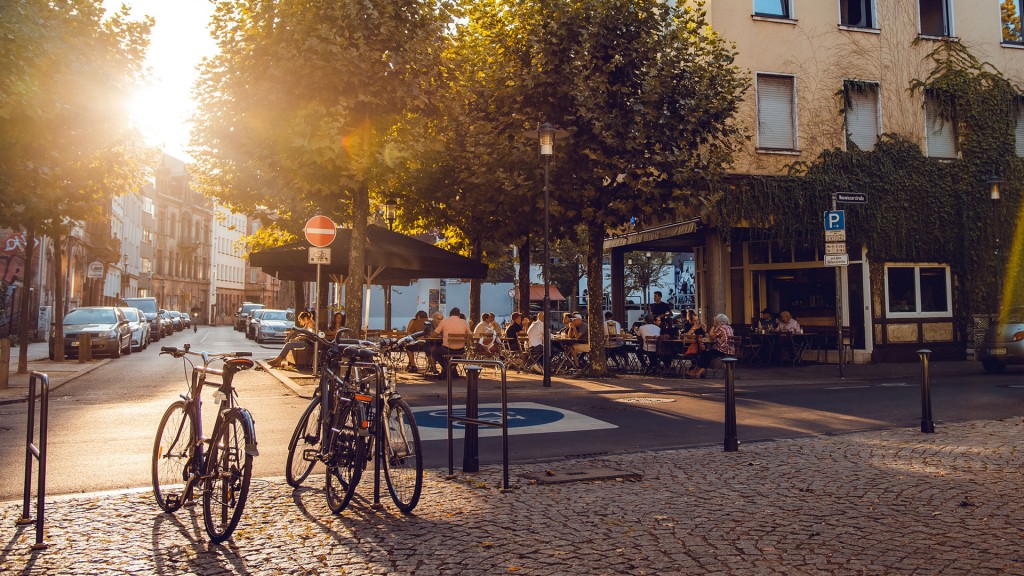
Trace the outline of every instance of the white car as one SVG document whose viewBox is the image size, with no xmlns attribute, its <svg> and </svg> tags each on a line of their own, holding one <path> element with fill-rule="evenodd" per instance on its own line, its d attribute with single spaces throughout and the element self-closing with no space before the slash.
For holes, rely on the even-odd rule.
<svg viewBox="0 0 1024 576">
<path fill-rule="evenodd" d="M 151 340 L 151 325 L 144 312 L 136 308 L 127 307 L 120 308 L 128 320 L 131 331 L 131 347 L 135 350 L 140 351 L 148 347 Z"/>
</svg>

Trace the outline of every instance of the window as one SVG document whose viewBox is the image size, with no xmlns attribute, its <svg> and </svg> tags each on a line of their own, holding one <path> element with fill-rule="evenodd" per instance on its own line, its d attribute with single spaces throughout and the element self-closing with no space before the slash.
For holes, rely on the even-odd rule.
<svg viewBox="0 0 1024 576">
<path fill-rule="evenodd" d="M 152 273 L 153 271 L 152 261 L 148 258 L 142 258 L 141 269 L 141 273 Z"/>
<path fill-rule="evenodd" d="M 1024 43 L 1024 35 L 1022 35 L 1021 18 L 1021 0 L 1003 0 L 1001 4 L 1002 41 L 1008 43 Z"/>
<path fill-rule="evenodd" d="M 790 0 L 754 0 L 754 15 L 759 16 L 785 18 L 791 18 Z"/>
<path fill-rule="evenodd" d="M 154 240 L 154 236 L 153 231 L 147 228 L 143 228 L 142 239 L 142 243 L 152 244 Z"/>
<path fill-rule="evenodd" d="M 1015 145 L 1016 155 L 1019 157 L 1024 157 L 1024 102 L 1018 100 L 1016 107 Z"/>
<path fill-rule="evenodd" d="M 880 132 L 879 113 L 879 88 L 877 83 L 857 82 L 847 81 L 844 86 L 845 103 L 846 107 L 845 113 L 847 142 L 848 149 L 852 144 L 863 150 L 873 150 Z"/>
<path fill-rule="evenodd" d="M 757 74 L 757 85 L 758 147 L 764 149 L 787 150 L 796 150 L 797 146 L 795 103 L 795 78 L 791 76 L 764 75 Z"/>
<path fill-rule="evenodd" d="M 155 206 L 152 198 L 143 195 L 142 200 L 142 211 L 151 215 L 155 215 Z"/>
<path fill-rule="evenodd" d="M 939 37 L 952 36 L 952 21 L 949 0 L 919 0 L 920 31 L 921 35 Z"/>
<path fill-rule="evenodd" d="M 877 28 L 874 17 L 874 0 L 840 0 L 840 22 L 842 26 L 862 28 Z"/>
<path fill-rule="evenodd" d="M 955 120 L 943 117 L 941 102 L 934 94 L 928 93 L 925 97 L 925 122 L 927 153 L 928 157 L 945 158 L 957 158 Z"/>
<path fill-rule="evenodd" d="M 948 266 L 935 266 L 893 265 L 886 267 L 886 304 L 888 317 L 943 317 L 951 315 L 951 295 Z"/>
</svg>

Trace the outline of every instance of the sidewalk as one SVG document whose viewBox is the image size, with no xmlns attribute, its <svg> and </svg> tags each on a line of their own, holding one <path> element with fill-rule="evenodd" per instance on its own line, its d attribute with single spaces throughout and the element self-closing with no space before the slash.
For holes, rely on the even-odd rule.
<svg viewBox="0 0 1024 576">
<path fill-rule="evenodd" d="M 28 347 L 28 372 L 23 374 L 17 374 L 19 348 L 11 347 L 11 360 L 8 385 L 8 389 L 0 389 L 0 405 L 25 402 L 28 395 L 30 376 L 31 372 L 40 372 L 47 375 L 50 389 L 52 391 L 72 380 L 110 362 L 109 358 L 94 359 L 85 363 L 81 363 L 76 359 L 66 360 L 62 362 L 56 362 L 48 360 L 48 345 L 45 341 L 38 343 L 30 343 Z"/>
<path fill-rule="evenodd" d="M 901 429 L 754 443 L 732 453 L 706 448 L 614 455 L 554 464 L 511 467 L 512 491 L 499 491 L 500 466 L 485 466 L 480 473 L 447 479 L 437 470 L 427 471 L 424 492 L 413 517 L 397 513 L 383 488 L 384 509 L 372 510 L 372 469 L 365 474 L 356 499 L 341 516 L 333 516 L 325 505 L 322 476 L 313 476 L 295 492 L 280 478 L 256 479 L 241 524 L 228 544 L 211 546 L 205 539 L 200 507 L 186 507 L 173 515 L 160 513 L 149 490 L 55 497 L 47 500 L 45 550 L 33 552 L 34 526 L 15 527 L 21 502 L 0 503 L 0 574 L 219 574 L 476 575 L 675 574 L 698 575 L 1024 575 L 1024 502 L 1020 497 L 1021 476 L 1019 444 L 1024 418 L 944 425 L 936 435 Z M 547 484 L 527 480 L 525 475 L 547 476 L 546 466 L 558 474 L 604 467 L 640 475 L 640 479 Z"/>
</svg>

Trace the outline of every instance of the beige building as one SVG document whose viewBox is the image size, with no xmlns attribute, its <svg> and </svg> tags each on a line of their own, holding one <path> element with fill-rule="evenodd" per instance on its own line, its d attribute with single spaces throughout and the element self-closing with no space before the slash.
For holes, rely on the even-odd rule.
<svg viewBox="0 0 1024 576">
<path fill-rule="evenodd" d="M 814 163 L 825 150 L 873 150 L 881 135 L 894 134 L 918 146 L 926 157 L 955 166 L 963 159 L 961 123 L 944 119 L 941 104 L 927 90 L 910 90 L 913 82 L 927 79 L 936 66 L 928 54 L 948 40 L 955 41 L 978 60 L 988 63 L 1018 86 L 1024 86 L 1024 40 L 1009 5 L 1020 15 L 1020 0 L 708 0 L 705 5 L 711 26 L 737 48 L 737 66 L 749 76 L 750 88 L 736 119 L 748 135 L 733 167 L 735 178 L 782 177 L 795 162 Z M 825 252 L 823 211 L 810 210 L 795 200 L 792 207 L 820 228 L 814 240 L 775 237 L 742 222 L 731 222 L 727 230 L 705 216 L 605 241 L 614 261 L 628 251 L 657 250 L 695 253 L 699 307 L 706 319 L 725 311 L 737 326 L 750 325 L 761 309 L 790 310 L 802 325 L 834 335 L 837 331 L 837 278 L 839 312 L 844 326 L 850 327 L 857 361 L 911 359 L 918 348 L 929 347 L 941 357 L 960 357 L 973 346 L 971 322 L 958 313 L 957 291 L 958 275 L 970 273 L 947 261 L 887 261 L 872 252 L 871 242 L 845 245 L 846 260 Z M 839 200 L 866 200 L 865 210 L 878 205 L 878 190 L 857 189 L 837 180 L 834 192 L 843 193 Z M 985 181 L 980 181 L 976 193 L 964 186 L 963 202 L 991 203 Z M 908 238 L 908 242 L 936 243 L 949 241 L 940 229 L 932 237 Z M 1016 156 L 1024 156 L 1024 121 L 1016 132 Z M 1020 201 L 1016 191 L 1011 205 L 1004 190 L 1003 205 L 1010 209 Z M 910 203 L 905 217 L 914 219 L 917 203 Z"/>
</svg>

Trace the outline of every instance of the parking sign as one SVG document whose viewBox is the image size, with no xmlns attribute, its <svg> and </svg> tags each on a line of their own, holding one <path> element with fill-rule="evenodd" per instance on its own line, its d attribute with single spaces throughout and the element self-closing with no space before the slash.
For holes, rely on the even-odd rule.
<svg viewBox="0 0 1024 576">
<path fill-rule="evenodd" d="M 836 210 L 834 211 L 828 211 L 824 212 L 824 230 L 828 231 L 833 230 L 845 230 L 845 215 L 843 210 Z"/>
</svg>

